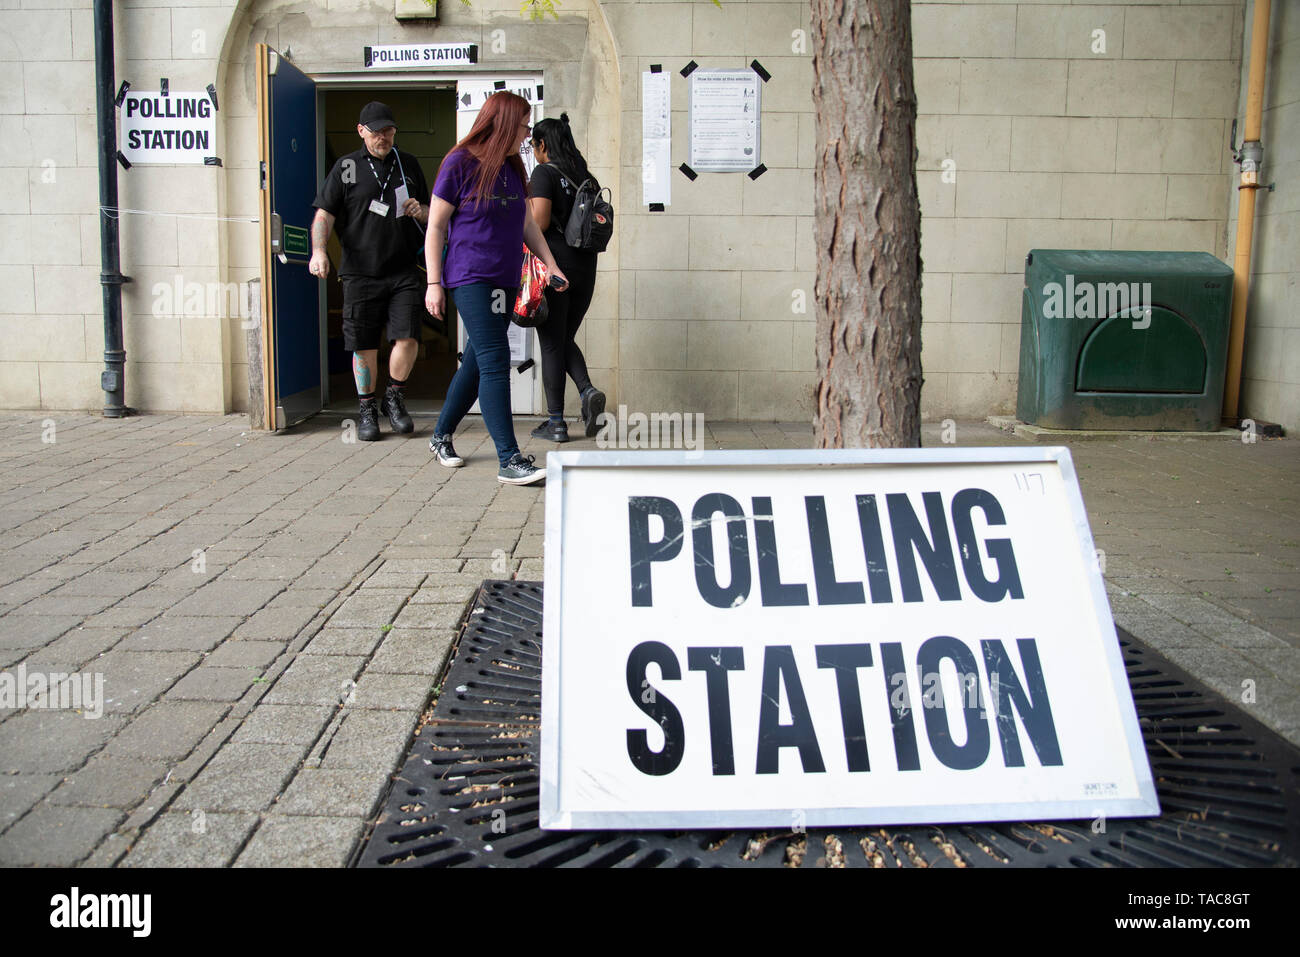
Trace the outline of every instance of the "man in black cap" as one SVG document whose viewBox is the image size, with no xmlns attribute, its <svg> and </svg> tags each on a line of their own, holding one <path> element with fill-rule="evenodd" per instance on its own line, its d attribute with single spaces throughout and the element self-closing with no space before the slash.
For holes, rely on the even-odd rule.
<svg viewBox="0 0 1300 957">
<path fill-rule="evenodd" d="M 380 438 L 378 414 L 386 414 L 395 433 L 411 434 L 415 427 L 404 405 L 403 388 L 417 356 L 424 307 L 425 281 L 416 266 L 424 244 L 422 228 L 427 223 L 429 208 L 420 199 L 431 195 L 417 159 L 394 148 L 396 123 L 387 105 L 372 101 L 361 110 L 357 131 L 365 146 L 339 159 L 328 174 L 313 204 L 318 208 L 311 229 L 313 251 L 309 266 L 311 274 L 325 279 L 330 269 L 325 247 L 331 229 L 337 226 L 343 251 L 339 273 L 344 286 L 343 327 L 345 349 L 353 352 L 353 372 L 361 404 L 357 438 L 370 442 Z M 389 386 L 377 408 L 375 400 L 378 348 L 385 325 L 391 346 L 389 361 Z"/>
</svg>

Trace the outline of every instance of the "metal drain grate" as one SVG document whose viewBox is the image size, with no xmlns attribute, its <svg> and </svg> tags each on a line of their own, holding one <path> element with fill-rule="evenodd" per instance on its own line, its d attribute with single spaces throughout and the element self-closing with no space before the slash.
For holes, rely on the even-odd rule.
<svg viewBox="0 0 1300 957">
<path fill-rule="evenodd" d="M 549 832 L 538 829 L 542 590 L 539 582 L 484 582 L 431 720 L 417 737 L 360 857 L 357 866 L 636 867 L 796 866 L 917 867 L 1295 866 L 1300 855 L 1300 750 L 1120 630 L 1124 658 L 1163 812 L 1159 819 L 1108 821 L 1105 833 L 1093 834 L 1090 822 L 812 829 L 807 832 Z"/>
</svg>

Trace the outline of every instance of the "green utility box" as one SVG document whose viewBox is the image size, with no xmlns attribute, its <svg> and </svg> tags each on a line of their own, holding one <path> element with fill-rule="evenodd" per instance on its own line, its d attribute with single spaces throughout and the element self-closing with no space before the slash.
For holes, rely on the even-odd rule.
<svg viewBox="0 0 1300 957">
<path fill-rule="evenodd" d="M 1214 431 L 1220 428 L 1233 275 L 1231 268 L 1207 253 L 1032 249 L 1027 257 L 1022 307 L 1017 418 L 1029 424 L 1062 429 L 1124 429 L 1176 431 Z"/>
</svg>

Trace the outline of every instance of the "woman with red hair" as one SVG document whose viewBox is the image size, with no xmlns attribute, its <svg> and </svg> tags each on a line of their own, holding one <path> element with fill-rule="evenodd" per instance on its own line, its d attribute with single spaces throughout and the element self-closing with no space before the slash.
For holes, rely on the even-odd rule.
<svg viewBox="0 0 1300 957">
<path fill-rule="evenodd" d="M 519 148 L 530 133 L 528 101 L 504 90 L 489 97 L 467 136 L 458 143 L 442 162 L 432 192 L 425 250 L 428 281 L 425 304 L 432 316 L 445 317 L 445 289 L 450 289 L 468 336 L 460 366 L 453 378 L 429 447 L 441 464 L 452 468 L 465 464 L 452 447 L 452 435 L 476 399 L 499 456 L 499 482 L 522 485 L 544 480 L 545 469 L 534 466 L 534 457 L 521 455 L 514 433 L 509 390 L 510 359 L 507 330 L 519 286 L 524 244 L 547 265 L 555 289 L 567 289 L 568 281 L 555 262 L 549 246 L 527 210 L 527 179 Z"/>
</svg>

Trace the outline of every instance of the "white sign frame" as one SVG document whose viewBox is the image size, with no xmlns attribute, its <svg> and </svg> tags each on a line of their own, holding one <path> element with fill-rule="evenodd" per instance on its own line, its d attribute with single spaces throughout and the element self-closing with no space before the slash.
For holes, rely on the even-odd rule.
<svg viewBox="0 0 1300 957">
<path fill-rule="evenodd" d="M 478 43 L 468 42 L 456 43 L 370 44 L 363 48 L 363 67 L 365 71 L 444 69 L 454 70 L 478 63 Z"/>
<path fill-rule="evenodd" d="M 118 112 L 120 119 L 119 142 L 123 156 L 133 165 L 205 165 L 206 157 L 217 157 L 216 138 L 216 120 L 217 108 L 207 91 L 170 91 L 165 95 L 140 89 L 128 91 Z M 148 149 L 131 146 L 131 134 L 147 131 L 180 134 L 186 132 L 207 135 L 207 146 Z M 168 110 L 175 104 L 179 113 L 184 110 L 179 104 L 192 102 L 196 115 L 192 117 L 157 115 L 158 104 L 165 103 Z M 132 104 L 148 100 L 154 114 L 146 118 L 132 108 Z M 205 118 L 197 113 L 206 102 L 208 114 Z"/>
<path fill-rule="evenodd" d="M 688 165 L 697 173 L 751 172 L 761 165 L 761 128 L 763 83 L 756 71 L 749 67 L 740 69 L 697 69 L 689 75 L 688 144 Z M 712 83 L 742 84 L 752 88 L 754 100 L 752 114 L 725 115 L 723 111 L 710 107 L 701 93 L 703 84 Z M 702 136 L 720 130 L 732 140 L 727 146 L 710 146 L 709 152 L 727 154 L 709 157 L 703 152 Z M 752 141 L 752 156 L 745 156 L 743 151 Z"/>
<path fill-rule="evenodd" d="M 567 479 L 582 470 L 639 469 L 804 469 L 843 466 L 947 465 L 974 464 L 1055 466 L 1059 471 L 1075 541 L 1063 543 L 1063 549 L 1077 549 L 1088 579 L 1088 593 L 1082 603 L 1093 612 L 1104 659 L 1102 669 L 1114 694 L 1116 739 L 1123 743 L 1116 764 L 1130 764 L 1135 798 L 1086 797 L 1034 802 L 1007 801 L 864 807 L 807 807 L 793 824 L 808 826 L 865 826 L 1037 819 L 1083 819 L 1158 816 L 1160 809 L 1126 673 L 1071 456 L 1064 446 L 1026 449 L 1000 448 L 879 450 L 814 450 L 683 452 L 629 451 L 550 452 L 547 457 L 548 482 L 545 524 L 545 585 L 540 762 L 540 826 L 545 829 L 704 828 L 792 827 L 792 808 L 730 809 L 718 807 L 677 810 L 576 810 L 561 805 L 561 737 L 559 703 L 565 693 L 561 663 L 566 593 L 560 535 L 565 523 Z M 590 582 L 571 590 L 574 595 L 590 595 Z M 596 612 L 613 629 L 619 624 Z M 573 508 L 582 510 L 585 501 L 575 501 Z"/>
</svg>

